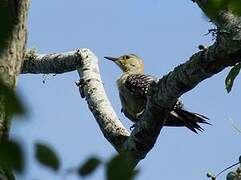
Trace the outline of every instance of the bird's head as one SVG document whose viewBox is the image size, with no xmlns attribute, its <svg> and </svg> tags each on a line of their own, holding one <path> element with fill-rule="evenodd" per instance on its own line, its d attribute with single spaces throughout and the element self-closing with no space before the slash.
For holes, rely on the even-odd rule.
<svg viewBox="0 0 241 180">
<path fill-rule="evenodd" d="M 112 61 L 119 66 L 122 71 L 124 72 L 139 73 L 143 73 L 144 69 L 144 67 L 143 60 L 138 57 L 138 56 L 134 54 L 131 54 L 127 55 L 123 55 L 117 58 L 115 57 L 103 57 L 105 58 Z"/>
</svg>

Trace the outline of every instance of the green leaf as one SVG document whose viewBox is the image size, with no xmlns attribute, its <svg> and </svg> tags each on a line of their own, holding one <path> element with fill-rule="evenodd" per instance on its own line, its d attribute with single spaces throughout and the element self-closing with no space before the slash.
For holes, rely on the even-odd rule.
<svg viewBox="0 0 241 180">
<path fill-rule="evenodd" d="M 216 19 L 218 14 L 223 10 L 227 10 L 230 11 L 236 15 L 239 16 L 241 15 L 241 1 L 239 0 L 208 0 L 202 3 L 202 8 L 206 15 L 211 19 Z"/>
<path fill-rule="evenodd" d="M 227 6 L 228 1 L 226 0 L 207 0 L 207 1 L 203 3 L 203 9 L 206 15 L 211 19 L 215 19 L 220 11 L 225 10 L 227 9 L 228 5 Z"/>
<path fill-rule="evenodd" d="M 53 170 L 56 171 L 58 170 L 60 166 L 60 162 L 58 157 L 57 155 L 51 148 L 44 144 L 38 143 L 36 143 L 35 146 L 35 156 L 39 163 L 43 165 L 48 167 Z"/>
<path fill-rule="evenodd" d="M 9 140 L 7 141 L 2 141 L 0 144 L 0 167 L 8 171 L 15 170 L 20 173 L 23 172 L 24 166 L 24 155 L 21 147 L 18 143 L 14 141 Z"/>
<path fill-rule="evenodd" d="M 78 170 L 78 174 L 82 176 L 86 176 L 94 172 L 100 164 L 101 163 L 100 159 L 99 159 L 95 157 L 90 157 L 92 158 L 87 159 L 85 163 L 83 163 L 83 164 Z"/>
<path fill-rule="evenodd" d="M 129 154 L 127 153 L 122 153 L 114 157 L 108 162 L 106 172 L 107 180 L 133 180 L 136 175 L 138 171 L 133 169 L 133 165 L 132 164 L 133 160 Z"/>
<path fill-rule="evenodd" d="M 238 74 L 239 74 L 241 66 L 241 63 L 236 64 L 233 68 L 232 68 L 227 76 L 225 81 L 226 89 L 228 93 L 231 91 L 233 84 L 234 81 Z"/>
<path fill-rule="evenodd" d="M 3 50 L 6 46 L 7 45 L 7 41 L 11 33 L 14 26 L 14 21 L 15 21 L 13 13 L 13 9 L 10 5 L 9 1 L 3 0 L 3 1 L 1 0 L 0 3 L 0 20 L 1 24 L 0 33 L 0 54 L 1 54 Z"/>
<path fill-rule="evenodd" d="M 25 112 L 24 106 L 22 104 L 16 94 L 15 91 L 7 86 L 0 80 L 0 97 L 3 97 L 4 99 L 4 105 L 6 109 L 7 112 L 11 114 L 24 114 Z"/>
<path fill-rule="evenodd" d="M 228 9 L 232 11 L 232 13 L 233 13 L 238 16 L 241 16 L 241 1 L 239 0 L 229 0 L 228 5 Z"/>
</svg>

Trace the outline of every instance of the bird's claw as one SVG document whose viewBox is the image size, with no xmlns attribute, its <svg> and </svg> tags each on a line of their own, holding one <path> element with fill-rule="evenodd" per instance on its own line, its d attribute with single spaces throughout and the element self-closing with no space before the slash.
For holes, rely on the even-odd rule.
<svg viewBox="0 0 241 180">
<path fill-rule="evenodd" d="M 84 82 L 84 80 L 82 79 L 78 80 L 80 81 L 75 81 L 76 86 L 81 87 L 79 86 L 83 86 Z"/>
</svg>

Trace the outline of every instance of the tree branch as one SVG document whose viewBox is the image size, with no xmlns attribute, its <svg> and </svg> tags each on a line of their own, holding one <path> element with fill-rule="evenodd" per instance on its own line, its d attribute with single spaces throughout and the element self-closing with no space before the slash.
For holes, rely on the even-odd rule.
<svg viewBox="0 0 241 180">
<path fill-rule="evenodd" d="M 79 88 L 82 97 L 84 97 L 88 104 L 89 108 L 93 114 L 103 133 L 107 140 L 113 145 L 116 150 L 120 152 L 122 148 L 122 145 L 126 140 L 129 136 L 129 132 L 127 131 L 119 120 L 110 103 L 105 93 L 102 81 L 100 76 L 97 57 L 88 49 L 77 50 L 76 54 L 81 60 L 81 64 L 77 69 L 80 77 Z"/>
<path fill-rule="evenodd" d="M 186 63 L 182 64 L 177 67 L 171 72 L 165 76 L 158 82 L 159 86 L 158 92 L 156 92 L 157 99 L 156 103 L 168 107 L 168 104 L 179 97 L 183 94 L 192 89 L 199 83 L 204 80 L 216 74 L 228 66 L 232 66 L 241 61 L 241 18 L 233 16 L 230 12 L 221 12 L 219 16 L 220 21 L 219 25 L 222 29 L 217 30 L 217 39 L 215 43 L 210 47 L 199 52 L 193 55 Z"/>
<path fill-rule="evenodd" d="M 148 152 L 152 149 L 163 125 L 170 111 L 179 97 L 186 92 L 192 89 L 202 81 L 218 73 L 226 67 L 234 65 L 241 61 L 241 17 L 236 17 L 232 14 L 228 12 L 221 12 L 218 17 L 219 21 L 216 22 L 220 28 L 217 33 L 217 40 L 212 46 L 195 54 L 185 63 L 178 66 L 171 72 L 161 78 L 157 83 L 153 83 L 151 90 L 150 89 L 146 108 L 141 120 L 137 122 L 135 128 L 126 142 L 127 149 L 135 152 L 138 157 L 136 157 L 137 161 L 143 159 Z M 134 147 L 130 144 L 139 145 Z M 134 139 L 136 143 L 132 143 Z"/>
<path fill-rule="evenodd" d="M 117 117 L 105 94 L 101 79 L 99 74 L 99 70 L 96 56 L 89 49 L 84 49 L 73 52 L 60 54 L 44 55 L 36 55 L 37 62 L 33 57 L 30 61 L 25 59 L 25 63 L 22 67 L 22 73 L 62 73 L 77 69 L 81 79 L 79 85 L 81 94 L 86 100 L 89 106 L 104 135 L 110 143 L 114 146 L 117 151 L 127 151 L 131 153 L 135 161 L 135 166 L 151 150 L 154 145 L 166 118 L 167 118 L 176 101 L 180 96 L 193 88 L 202 81 L 218 73 L 226 67 L 234 65 L 241 61 L 241 19 L 226 11 L 219 13 L 216 23 L 218 27 L 216 42 L 211 46 L 195 54 L 185 63 L 178 66 L 171 72 L 164 76 L 156 82 L 153 83 L 148 93 L 148 99 L 145 111 L 141 120 L 137 122 L 135 127 L 131 134 L 126 130 Z"/>
<path fill-rule="evenodd" d="M 42 54 L 38 54 L 34 49 L 31 49 L 25 52 L 24 61 L 21 68 L 21 74 L 28 74 L 26 73 L 38 74 L 42 73 L 43 74 L 51 74 L 49 73 L 58 74 L 73 71 L 80 65 L 80 62 L 78 57 L 75 51 L 63 53 Z"/>
</svg>

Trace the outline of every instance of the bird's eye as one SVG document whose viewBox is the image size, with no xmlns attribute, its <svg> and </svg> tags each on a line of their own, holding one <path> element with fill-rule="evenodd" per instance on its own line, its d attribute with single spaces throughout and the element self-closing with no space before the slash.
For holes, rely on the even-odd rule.
<svg viewBox="0 0 241 180">
<path fill-rule="evenodd" d="M 125 56 L 124 57 L 125 60 L 131 58 L 127 55 Z"/>
</svg>

